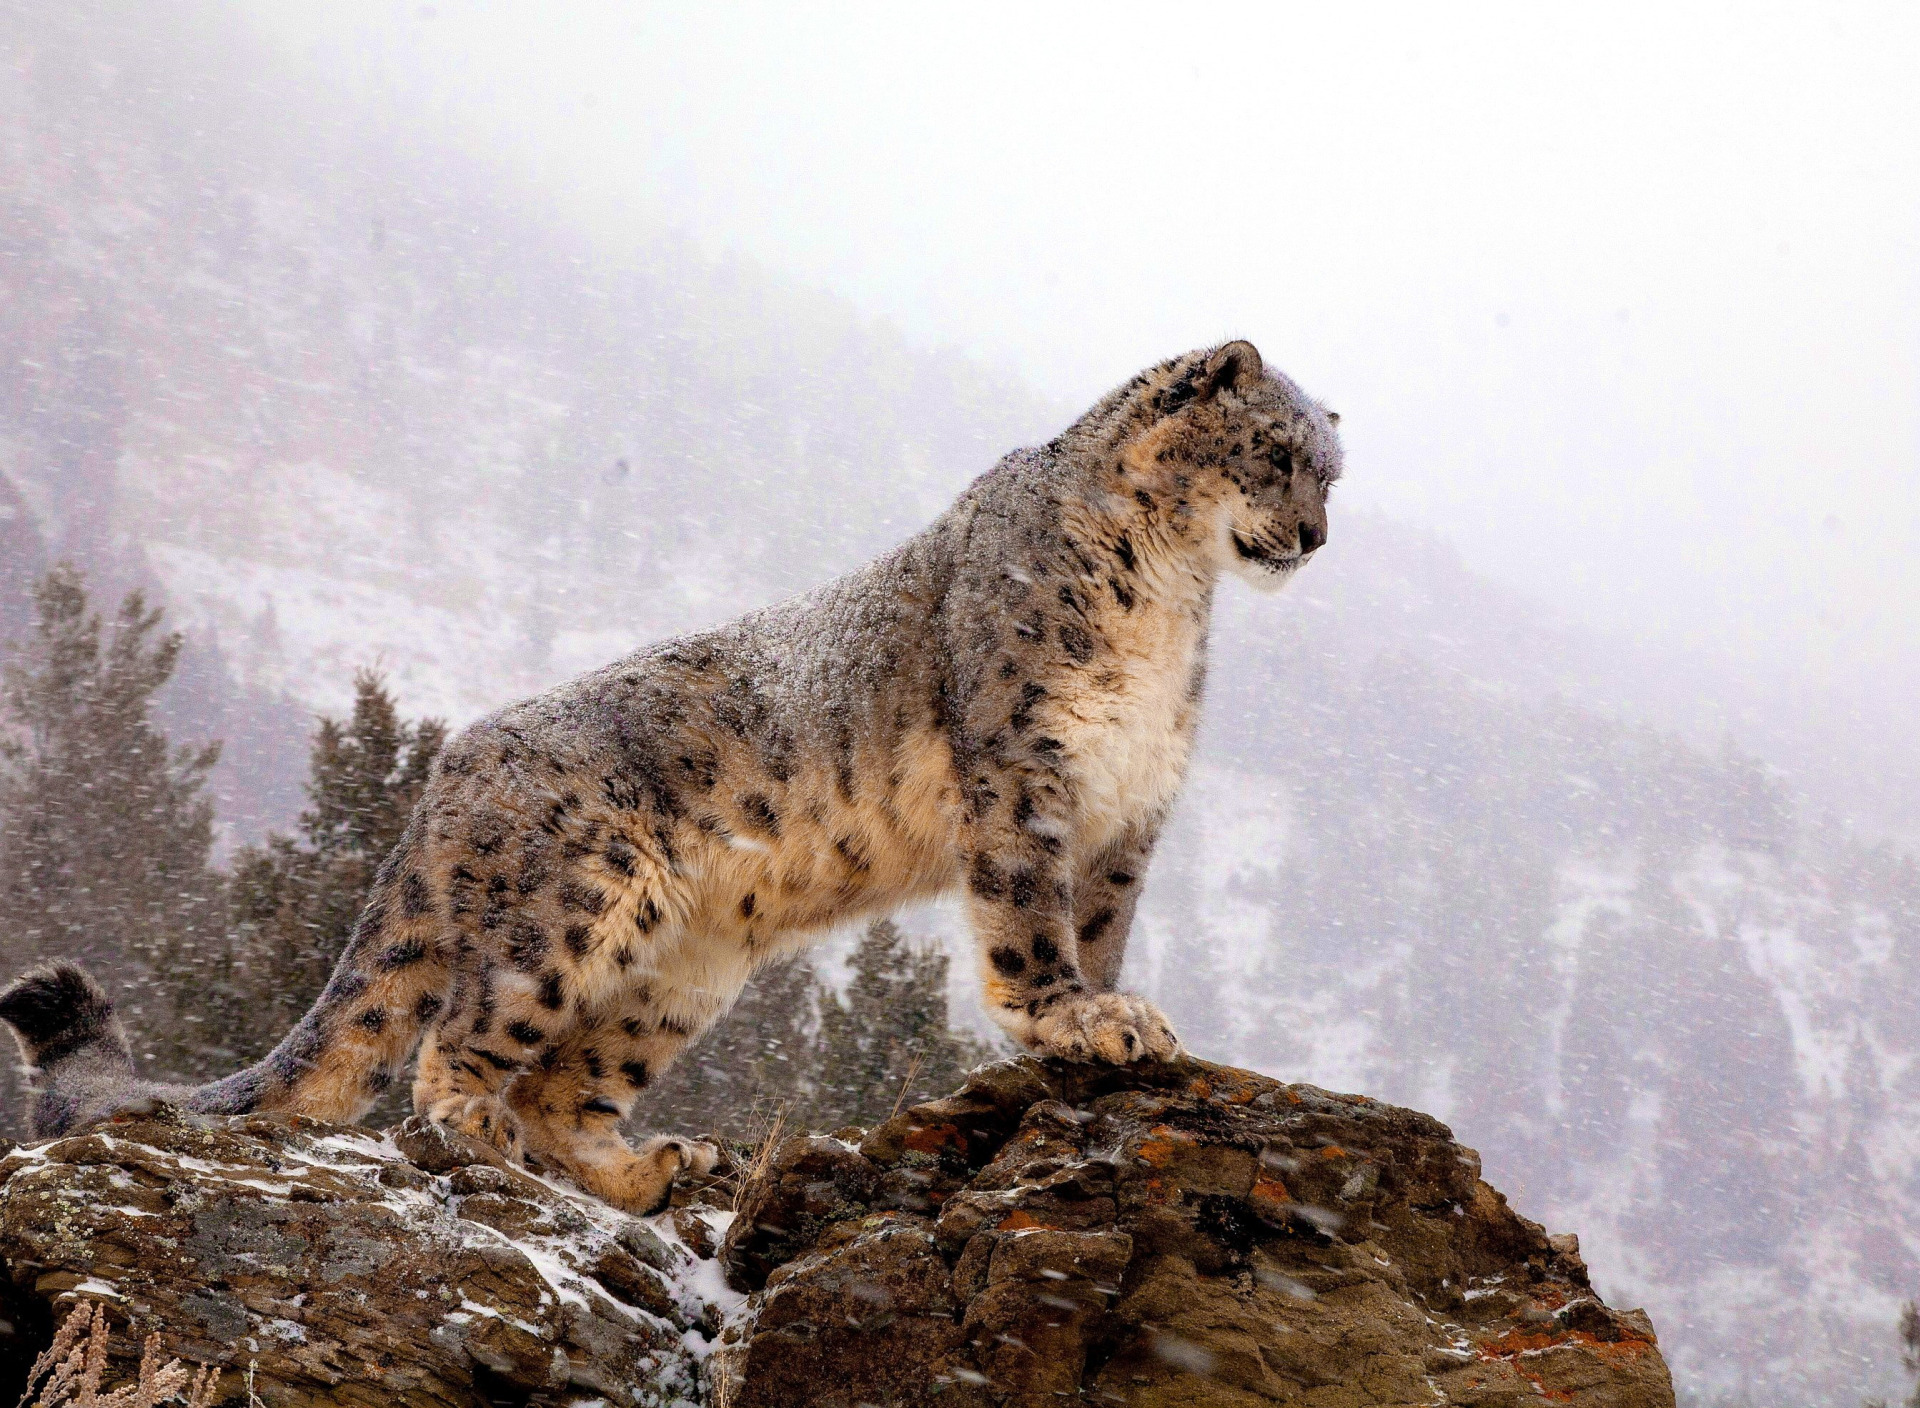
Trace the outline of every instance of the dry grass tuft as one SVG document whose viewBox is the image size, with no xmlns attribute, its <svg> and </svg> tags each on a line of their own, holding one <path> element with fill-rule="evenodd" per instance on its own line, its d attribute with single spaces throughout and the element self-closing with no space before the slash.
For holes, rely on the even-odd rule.
<svg viewBox="0 0 1920 1408">
<path fill-rule="evenodd" d="M 924 1046 L 915 1050 L 888 1118 L 890 1119 L 899 1114 L 922 1068 L 925 1055 Z"/>
<path fill-rule="evenodd" d="M 791 1105 L 783 1102 L 772 1110 L 750 1156 L 736 1174 L 731 1207 L 738 1214 L 746 1190 L 770 1164 L 775 1151 L 785 1135 Z"/>
<path fill-rule="evenodd" d="M 74 1309 L 57 1331 L 53 1344 L 34 1361 L 18 1408 L 44 1408 L 155 1408 L 171 1399 L 182 1398 L 188 1408 L 207 1408 L 212 1402 L 220 1371 L 213 1366 L 199 1366 L 190 1374 L 177 1357 L 160 1364 L 161 1338 L 157 1331 L 146 1338 L 136 1382 L 103 1393 L 101 1389 L 111 1336 L 103 1306 L 85 1301 Z"/>
</svg>

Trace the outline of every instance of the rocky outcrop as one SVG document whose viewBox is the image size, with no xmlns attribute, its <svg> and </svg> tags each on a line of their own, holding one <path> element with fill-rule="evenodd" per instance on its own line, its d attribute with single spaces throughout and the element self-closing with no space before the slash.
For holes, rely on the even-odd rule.
<svg viewBox="0 0 1920 1408">
<path fill-rule="evenodd" d="M 697 1289 L 704 1263 L 675 1242 L 670 1221 L 650 1225 L 509 1167 L 469 1141 L 410 1124 L 385 1134 L 264 1116 L 208 1120 L 165 1110 L 13 1152 L 0 1159 L 0 1244 L 12 1300 L 0 1310 L 16 1341 L 50 1336 L 50 1311 L 82 1297 L 105 1303 L 130 1366 L 142 1335 L 159 1330 L 169 1354 L 233 1370 L 222 1378 L 229 1401 L 245 1403 L 248 1389 L 270 1408 L 336 1404 L 449 1406 L 598 1399 L 631 1406 L 698 1398 L 701 1357 L 721 1309 Z M 11 1355 L 16 1376 L 38 1344 L 24 1343 Z"/>
<path fill-rule="evenodd" d="M 784 1143 L 750 1185 L 721 1251 L 731 1275 L 754 1294 L 726 1328 L 711 1368 L 712 1401 L 727 1408 L 874 1403 L 1004 1408 L 1072 1402 L 1189 1406 L 1574 1403 L 1594 1408 L 1658 1408 L 1675 1400 L 1645 1314 L 1609 1310 L 1594 1293 L 1572 1237 L 1549 1237 L 1479 1178 L 1479 1160 L 1434 1119 L 1407 1110 L 1192 1061 L 1119 1070 L 1016 1062 L 982 1069 L 954 1096 L 905 1111 L 858 1139 L 802 1137 Z"/>
<path fill-rule="evenodd" d="M 1592 1291 L 1572 1237 L 1553 1238 L 1509 1209 L 1442 1124 L 1410 1111 L 1192 1061 L 1120 1070 L 1058 1067 L 1020 1060 L 982 1069 L 956 1095 L 907 1110 L 875 1128 L 786 1139 L 735 1180 L 725 1170 L 666 1216 L 636 1220 L 495 1160 L 479 1147 L 412 1125 L 381 1135 L 281 1119 L 194 1120 L 164 1110 L 0 1157 L 0 1242 L 16 1356 L 38 1349 L 60 1304 L 103 1300 L 130 1355 L 141 1334 L 162 1330 L 169 1354 L 230 1367 L 225 1391 L 244 1403 L 246 1374 L 262 1404 L 711 1404 L 726 1408 L 851 1408 L 858 1404 L 991 1408 L 1079 1401 L 1143 1405 L 1574 1404 L 1594 1408 L 1658 1408 L 1674 1398 L 1646 1317 L 1608 1309 Z"/>
</svg>

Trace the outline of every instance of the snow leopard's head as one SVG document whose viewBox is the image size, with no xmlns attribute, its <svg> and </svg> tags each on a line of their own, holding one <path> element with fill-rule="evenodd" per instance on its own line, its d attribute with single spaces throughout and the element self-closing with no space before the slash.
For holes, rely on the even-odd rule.
<svg viewBox="0 0 1920 1408">
<path fill-rule="evenodd" d="M 1262 589 L 1279 588 L 1328 539 L 1327 495 L 1343 469 L 1336 417 L 1285 376 L 1268 368 L 1251 342 L 1233 341 L 1161 363 L 1109 397 L 1083 421 L 1114 452 L 1117 476 L 1171 540 L 1207 560 L 1213 569 L 1233 571 Z"/>
<path fill-rule="evenodd" d="M 1267 368 L 1250 342 L 1234 341 L 1197 358 L 1190 377 L 1175 385 L 1190 387 L 1185 405 L 1171 408 L 1185 424 L 1184 439 L 1193 463 L 1217 501 L 1213 548 L 1219 566 L 1266 590 L 1280 588 L 1328 539 L 1327 497 L 1343 468 L 1337 416 L 1303 393 L 1288 377 Z"/>
</svg>

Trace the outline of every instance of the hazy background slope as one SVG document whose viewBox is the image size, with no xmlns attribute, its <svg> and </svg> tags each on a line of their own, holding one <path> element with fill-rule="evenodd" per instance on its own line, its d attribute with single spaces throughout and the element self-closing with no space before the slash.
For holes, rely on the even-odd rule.
<svg viewBox="0 0 1920 1408">
<path fill-rule="evenodd" d="M 190 631 L 195 653 L 172 701 L 175 738 L 226 737 L 220 818 L 244 838 L 292 815 L 310 711 L 344 704 L 356 664 L 383 664 L 406 710 L 462 719 L 652 638 L 718 619 L 846 568 L 912 530 L 1008 447 L 1042 438 L 1076 410 L 979 361 L 927 349 L 837 300 L 660 230 L 623 247 L 580 234 L 533 180 L 462 151 L 451 118 L 395 89 L 337 85 L 313 68 L 249 42 L 216 10 L 184 23 L 106 7 L 6 12 L 0 110 L 6 184 L 1 220 L 0 614 L 18 632 L 21 585 L 54 556 L 79 558 L 104 592 L 146 583 Z M 1581 1232 L 1606 1293 L 1649 1305 L 1688 1389 L 1705 1401 L 1848 1404 L 1891 1378 L 1893 1307 L 1920 1286 L 1920 881 L 1910 855 L 1829 814 L 1861 790 L 1823 783 L 1777 683 L 1588 626 L 1475 574 L 1436 536 L 1336 499 L 1332 545 L 1286 598 L 1223 594 L 1209 721 L 1192 785 L 1150 883 L 1133 968 L 1204 1054 L 1434 1109 L 1485 1154 L 1490 1176 L 1529 1214 Z"/>
<path fill-rule="evenodd" d="M 920 525 L 974 472 L 1059 419 L 1016 381 L 955 356 L 916 350 L 832 297 L 800 290 L 741 262 L 709 260 L 666 232 L 610 263 L 476 163 L 419 147 L 412 113 L 376 104 L 344 112 L 315 76 L 232 42 L 219 26 L 144 25 L 110 9 L 45 15 L 12 10 L 5 104 L 9 337 L 19 349 L 0 409 L 0 463 L 54 550 L 87 558 L 105 586 L 151 574 L 253 696 L 340 704 L 355 664 L 380 660 L 412 708 L 464 718 L 652 637 L 714 620 L 857 563 Z"/>
</svg>

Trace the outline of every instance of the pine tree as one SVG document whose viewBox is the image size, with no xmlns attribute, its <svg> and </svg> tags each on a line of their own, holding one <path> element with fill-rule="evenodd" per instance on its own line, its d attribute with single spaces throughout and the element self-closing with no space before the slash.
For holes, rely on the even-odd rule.
<svg viewBox="0 0 1920 1408">
<path fill-rule="evenodd" d="M 1900 1323 L 1900 1336 L 1902 1344 L 1902 1364 L 1908 1373 L 1915 1377 L 1916 1382 L 1903 1408 L 1920 1408 L 1920 1302 L 1909 1302 L 1904 1306 Z"/>
<path fill-rule="evenodd" d="M 270 835 L 264 844 L 242 848 L 235 857 L 228 890 L 233 932 L 222 1003 L 225 1041 L 207 1055 L 221 1064 L 253 1058 L 270 1047 L 316 997 L 347 941 L 381 862 L 395 845 L 426 782 L 431 762 L 446 739 L 445 725 L 435 718 L 404 723 L 380 674 L 364 670 L 356 674 L 354 707 L 348 720 L 320 719 L 310 752 L 309 808 L 301 814 L 297 836 Z"/>
<path fill-rule="evenodd" d="M 950 1027 L 946 997 L 949 962 L 945 955 L 909 940 L 889 919 L 870 923 L 851 957 L 852 976 L 844 998 L 822 980 L 806 956 L 795 958 L 758 974 L 726 1017 L 676 1064 L 643 1102 L 637 1117 L 651 1127 L 710 1131 L 751 1141 L 780 1113 L 789 1127 L 827 1130 L 848 1125 L 868 1126 L 889 1116 L 897 1107 L 950 1092 L 969 1068 L 994 1054 L 992 1047 Z"/>
<path fill-rule="evenodd" d="M 121 990 L 122 1006 L 142 1054 L 169 1052 L 186 995 L 224 928 L 221 885 L 211 867 L 212 807 L 203 790 L 220 745 L 175 749 L 152 721 L 154 698 L 173 675 L 183 642 L 178 632 L 161 632 L 162 613 L 135 591 L 124 599 L 109 631 L 89 608 L 84 578 L 72 564 L 59 564 L 35 585 L 33 636 L 13 652 L 0 675 L 0 709 L 8 735 L 0 741 L 0 896 L 9 968 L 47 957 L 79 958 Z"/>
<path fill-rule="evenodd" d="M 1920 1408 L 1920 1302 L 1909 1302 L 1902 1308 L 1898 1328 L 1901 1345 L 1901 1364 L 1907 1374 L 1915 1377 L 1916 1381 L 1910 1394 L 1898 1405 L 1890 1405 L 1885 1398 L 1864 1399 L 1862 1408 Z"/>
<path fill-rule="evenodd" d="M 990 1054 L 984 1045 L 949 1026 L 947 1003 L 948 957 L 934 949 L 911 943 L 890 919 L 871 922 L 851 957 L 853 976 L 843 997 L 829 990 L 821 992 L 819 1073 L 810 1115 L 823 1129 L 843 1124 L 870 1125 L 889 1116 L 896 1108 L 951 1091 L 969 1068 Z"/>
</svg>

